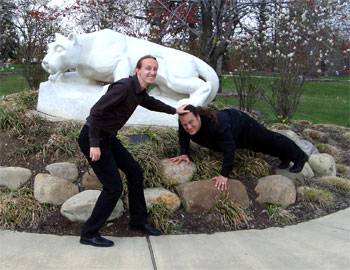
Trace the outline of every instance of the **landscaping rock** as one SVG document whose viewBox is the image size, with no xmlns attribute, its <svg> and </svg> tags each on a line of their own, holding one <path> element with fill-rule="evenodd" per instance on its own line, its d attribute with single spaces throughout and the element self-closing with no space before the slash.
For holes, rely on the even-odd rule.
<svg viewBox="0 0 350 270">
<path fill-rule="evenodd" d="M 295 140 L 295 143 L 309 156 L 313 154 L 319 153 L 318 149 L 310 142 L 306 140 L 302 140 L 298 139 L 299 140 Z"/>
<path fill-rule="evenodd" d="M 298 135 L 293 131 L 289 130 L 278 130 L 277 132 L 289 138 L 294 141 L 299 139 Z"/>
<path fill-rule="evenodd" d="M 70 180 L 72 182 L 76 181 L 78 178 L 78 174 L 79 176 L 78 170 L 75 164 L 73 163 L 65 162 L 61 162 L 59 163 L 54 163 L 46 166 L 45 168 L 51 175 L 66 179 L 66 180 Z"/>
<path fill-rule="evenodd" d="M 200 212 L 210 210 L 214 205 L 216 199 L 220 199 L 228 193 L 228 199 L 238 204 L 244 208 L 249 208 L 249 200 L 247 192 L 243 184 L 239 180 L 228 179 L 228 190 L 224 191 L 218 190 L 215 186 L 215 181 L 211 180 L 203 180 L 185 183 L 178 185 L 178 193 L 183 199 L 185 203 L 185 207 L 187 212 L 192 213 Z"/>
<path fill-rule="evenodd" d="M 86 189 L 101 190 L 102 190 L 103 186 L 102 184 L 94 172 L 92 168 L 91 168 L 83 175 L 82 180 L 82 184 Z M 120 170 L 119 171 L 121 178 L 124 178 L 125 174 Z"/>
<path fill-rule="evenodd" d="M 342 135 L 344 138 L 349 140 L 350 138 L 350 132 L 344 132 Z"/>
<path fill-rule="evenodd" d="M 299 173 L 292 173 L 287 169 L 276 169 L 275 174 L 284 176 L 292 180 L 296 186 L 299 186 L 304 184 L 304 180 L 306 179 L 310 179 L 314 177 L 314 174 L 309 164 L 307 163 L 305 163 L 303 170 Z"/>
<path fill-rule="evenodd" d="M 314 154 L 310 156 L 308 162 L 310 165 L 316 177 L 325 176 L 336 176 L 336 166 L 335 162 L 334 157 L 328 154 L 324 153 L 320 154 Z"/>
<path fill-rule="evenodd" d="M 171 184 L 179 184 L 191 181 L 191 180 L 193 176 L 196 171 L 196 167 L 194 163 L 192 161 L 188 164 L 185 163 L 187 162 L 181 162 L 181 163 L 177 165 L 178 164 L 172 162 L 168 159 L 163 159 L 160 163 L 160 174 L 164 183 Z"/>
<path fill-rule="evenodd" d="M 258 202 L 261 204 L 272 204 L 280 206 L 287 206 L 295 203 L 296 197 L 296 190 L 293 181 L 288 178 L 284 176 L 278 175 L 272 175 L 260 179 L 255 189 L 255 190 L 259 195 L 256 200 Z"/>
<path fill-rule="evenodd" d="M 31 178 L 32 172 L 28 169 L 20 167 L 0 167 L 0 186 L 4 186 L 8 188 L 13 190 L 17 190 L 19 188 Z"/>
<path fill-rule="evenodd" d="M 178 196 L 174 193 L 166 189 L 162 188 L 148 188 L 144 190 L 144 192 L 146 203 L 148 209 L 150 208 L 152 203 L 161 203 L 165 205 L 167 209 L 175 211 L 176 210 L 180 208 L 181 202 Z"/>
<path fill-rule="evenodd" d="M 72 196 L 78 193 L 78 187 L 67 180 L 59 177 L 50 175 L 51 174 L 45 174 L 41 173 L 36 176 L 34 182 L 34 196 L 39 202 L 44 203 L 50 203 L 56 205 L 60 205 L 64 203 L 68 199 Z"/>
<path fill-rule="evenodd" d="M 101 192 L 102 191 L 96 190 L 87 190 L 73 196 L 63 203 L 61 207 L 61 214 L 70 220 L 70 221 L 85 222 L 90 216 L 98 198 Z M 119 199 L 116 206 L 110 216 L 107 220 L 108 221 L 119 218 L 123 215 L 124 209 L 122 201 Z"/>
<path fill-rule="evenodd" d="M 103 186 L 102 184 L 97 177 L 92 168 L 91 168 L 85 173 L 84 174 L 82 178 L 82 184 L 85 188 L 95 190 L 102 190 Z"/>
</svg>

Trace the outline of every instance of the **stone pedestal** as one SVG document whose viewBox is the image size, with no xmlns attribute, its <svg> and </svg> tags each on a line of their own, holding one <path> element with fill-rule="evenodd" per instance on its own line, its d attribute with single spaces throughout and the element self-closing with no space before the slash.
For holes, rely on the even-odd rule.
<svg viewBox="0 0 350 270">
<path fill-rule="evenodd" d="M 47 81 L 40 84 L 37 110 L 46 114 L 57 117 L 69 120 L 85 121 L 90 112 L 91 107 L 95 104 L 104 93 L 103 86 L 69 82 L 71 83 L 58 82 L 54 83 Z M 172 115 L 150 111 L 140 106 L 139 105 L 133 114 L 126 124 L 128 126 L 153 126 L 178 127 L 178 119 L 177 115 Z M 175 108 L 179 107 L 176 100 L 168 97 L 156 96 L 154 97 Z"/>
</svg>

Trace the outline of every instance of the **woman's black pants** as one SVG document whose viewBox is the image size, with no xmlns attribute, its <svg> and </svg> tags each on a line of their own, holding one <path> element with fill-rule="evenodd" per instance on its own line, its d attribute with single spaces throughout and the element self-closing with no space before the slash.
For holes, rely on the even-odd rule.
<svg viewBox="0 0 350 270">
<path fill-rule="evenodd" d="M 115 136 L 101 136 L 100 140 L 101 158 L 97 161 L 91 161 L 90 157 L 90 146 L 88 134 L 90 128 L 85 124 L 79 136 L 78 142 L 80 147 L 103 186 L 103 190 L 98 198 L 94 208 L 90 217 L 86 222 L 83 228 L 81 235 L 87 237 L 99 236 L 99 230 L 106 221 L 114 209 L 122 193 L 123 185 L 118 169 L 121 169 L 125 174 L 127 179 L 130 219 L 130 224 L 137 225 L 147 223 L 147 210 L 144 196 L 143 179 L 143 171 L 138 163 Z"/>
</svg>

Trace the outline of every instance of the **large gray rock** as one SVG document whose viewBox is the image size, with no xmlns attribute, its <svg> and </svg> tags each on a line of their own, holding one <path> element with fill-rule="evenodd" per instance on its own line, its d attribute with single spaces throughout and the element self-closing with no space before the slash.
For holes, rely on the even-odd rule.
<svg viewBox="0 0 350 270">
<path fill-rule="evenodd" d="M 41 173 L 36 176 L 34 182 L 34 196 L 39 202 L 44 203 L 50 203 L 56 205 L 60 205 L 64 203 L 68 199 L 79 192 L 78 187 L 67 180 L 59 177 L 50 175 L 51 174 L 45 174 Z"/>
<path fill-rule="evenodd" d="M 196 167 L 194 163 L 192 161 L 188 164 L 184 163 L 186 162 L 181 162 L 181 163 L 177 165 L 178 164 L 172 162 L 168 159 L 163 159 L 160 163 L 160 175 L 162 176 L 162 180 L 166 183 L 171 184 L 179 184 L 191 181 L 191 180 L 193 176 L 196 171 Z"/>
<path fill-rule="evenodd" d="M 175 211 L 176 210 L 180 208 L 181 202 L 178 196 L 174 193 L 168 190 L 163 188 L 158 187 L 156 188 L 148 188 L 144 190 L 144 192 L 146 203 L 147 208 L 150 208 L 153 203 L 160 203 L 165 205 L 167 209 Z"/>
<path fill-rule="evenodd" d="M 309 156 L 316 153 L 319 153 L 318 149 L 310 142 L 306 140 L 297 139 L 296 141 L 295 139 L 295 143 Z"/>
<path fill-rule="evenodd" d="M 63 203 L 61 207 L 61 214 L 70 220 L 74 222 L 85 222 L 90 216 L 98 198 L 101 192 L 102 191 L 96 190 L 87 190 L 73 196 Z M 123 215 L 124 209 L 122 201 L 119 199 L 116 206 L 110 216 L 107 220 L 108 221 L 119 218 Z"/>
<path fill-rule="evenodd" d="M 298 135 L 293 131 L 291 130 L 279 130 L 275 131 L 289 138 L 294 141 L 299 139 Z"/>
<path fill-rule="evenodd" d="M 322 154 L 314 154 L 310 156 L 308 162 L 314 172 L 315 176 L 319 177 L 324 176 L 336 176 L 336 166 L 335 162 L 334 157 L 330 155 L 325 153 L 320 153 Z"/>
<path fill-rule="evenodd" d="M 249 199 L 248 195 L 244 186 L 241 182 L 236 180 L 228 179 L 228 190 L 224 191 L 218 190 L 215 186 L 215 181 L 211 180 L 203 180 L 180 184 L 177 188 L 180 196 L 182 197 L 186 205 L 186 211 L 192 213 L 205 211 L 210 210 L 214 206 L 215 200 L 219 199 L 227 192 L 229 200 L 230 200 L 238 204 L 244 208 L 249 208 Z"/>
<path fill-rule="evenodd" d="M 66 179 L 67 180 L 69 180 L 73 182 L 77 180 L 79 175 L 78 170 L 75 164 L 74 163 L 66 162 L 61 162 L 57 163 L 54 163 L 46 166 L 46 168 L 45 168 L 51 175 Z"/>
<path fill-rule="evenodd" d="M 292 180 L 296 186 L 303 184 L 305 179 L 310 179 L 314 177 L 314 174 L 309 164 L 307 163 L 305 163 L 303 170 L 299 173 L 292 173 L 287 169 L 276 169 L 275 174 L 284 176 Z"/>
<path fill-rule="evenodd" d="M 272 204 L 282 206 L 287 206 L 295 203 L 296 197 L 296 191 L 295 186 L 292 180 L 288 178 L 281 175 L 272 175 L 260 179 L 255 189 L 255 190 L 259 195 L 256 200 L 258 202 L 261 204 L 267 204 L 265 203 Z"/>
<path fill-rule="evenodd" d="M 30 178 L 32 174 L 30 170 L 25 168 L 17 167 L 0 167 L 0 185 L 11 189 L 16 190 L 22 185 L 27 182 Z"/>
</svg>

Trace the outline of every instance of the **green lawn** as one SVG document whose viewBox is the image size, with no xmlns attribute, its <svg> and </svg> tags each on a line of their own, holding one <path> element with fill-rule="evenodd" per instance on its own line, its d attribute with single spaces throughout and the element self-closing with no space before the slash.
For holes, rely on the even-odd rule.
<svg viewBox="0 0 350 270">
<path fill-rule="evenodd" d="M 20 92 L 24 90 L 28 90 L 29 88 L 27 82 L 22 75 L 0 75 L 0 96 Z"/>
<path fill-rule="evenodd" d="M 339 125 L 349 127 L 350 125 L 350 83 L 346 81 L 342 82 L 321 82 L 312 81 L 303 83 L 303 92 L 298 109 L 292 120 L 308 120 L 315 124 L 319 123 Z M 263 100 L 259 100 L 252 108 L 255 110 L 263 111 L 266 115 L 266 120 L 274 122 L 277 122 L 277 120 L 271 111 L 270 106 Z M 226 76 L 223 80 L 223 91 L 234 91 L 235 89 L 232 78 Z M 230 98 L 222 97 L 217 97 L 217 100 L 225 104 L 237 107 L 239 103 L 237 97 Z M 261 79 L 261 86 L 266 87 L 268 83 L 268 79 Z M 345 80 L 341 78 L 337 78 L 340 80 Z M 270 94 L 267 91 L 266 94 Z"/>
</svg>

